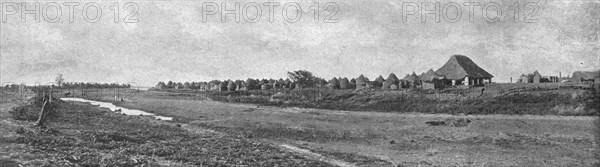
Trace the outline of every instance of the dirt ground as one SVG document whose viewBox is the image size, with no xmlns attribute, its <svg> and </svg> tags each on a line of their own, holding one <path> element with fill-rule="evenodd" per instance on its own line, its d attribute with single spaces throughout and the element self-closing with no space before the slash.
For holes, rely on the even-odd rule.
<svg viewBox="0 0 600 167">
<path fill-rule="evenodd" d="M 118 106 L 142 110 L 165 116 L 176 117 L 168 126 L 184 125 L 180 128 L 195 132 L 223 134 L 239 140 L 246 140 L 263 143 L 269 146 L 267 150 L 280 150 L 286 155 L 293 151 L 292 158 L 313 166 L 336 164 L 342 166 L 590 166 L 599 161 L 594 158 L 595 143 L 592 133 L 592 117 L 512 115 L 455 115 L 408 113 L 394 113 L 342 111 L 302 108 L 287 108 L 216 102 L 184 94 L 172 94 L 156 92 L 147 92 L 137 94 L 117 103 Z M 196 150 L 184 151 L 190 144 L 170 144 L 167 150 L 187 153 L 174 155 L 193 157 Z M 19 136 L 9 128 L 3 128 L 2 133 L 6 134 L 2 141 L 10 140 L 10 135 Z M 187 161 L 171 156 L 170 163 L 182 162 L 199 163 L 206 162 Z M 20 150 L 30 146 L 10 144 L 11 148 L 4 149 Z M 3 120 L 1 126 L 21 126 L 12 121 Z M 443 122 L 446 124 L 435 126 L 431 125 L 426 122 Z M 2 103 L 3 112 L 13 104 Z M 11 159 L 7 151 L 1 155 L 3 159 Z M 154 158 L 146 158 L 148 162 L 162 162 Z M 223 157 L 235 157 L 235 155 L 223 153 Z M 123 116 L 132 119 L 138 116 Z M 146 119 L 148 123 L 155 120 Z"/>
<path fill-rule="evenodd" d="M 338 111 L 302 108 L 285 108 L 238 104 L 199 100 L 190 97 L 166 96 L 162 94 L 148 93 L 135 99 L 117 104 L 125 107 L 144 110 L 162 115 L 175 117 L 175 121 L 194 125 L 247 138 L 257 138 L 274 143 L 291 145 L 351 163 L 356 166 L 529 166 L 590 166 L 597 161 L 593 154 L 595 146 L 592 133 L 592 122 L 594 117 L 518 115 L 472 115 L 464 116 L 437 114 L 363 112 Z M 433 126 L 425 123 L 429 121 L 439 121 L 458 120 L 462 118 L 469 121 L 465 125 L 455 125 Z"/>
<path fill-rule="evenodd" d="M 23 102 L 12 97 L 4 98 L 0 106 L 0 167 L 25 166 L 311 166 L 333 166 L 325 162 L 286 149 L 272 143 L 235 136 L 208 130 L 193 125 L 155 120 L 149 117 L 139 116 L 128 116 L 120 114 L 83 103 L 62 102 L 55 111 L 59 111 L 58 116 L 49 118 L 44 126 L 33 126 L 33 122 L 14 120 L 7 111 Z"/>
</svg>

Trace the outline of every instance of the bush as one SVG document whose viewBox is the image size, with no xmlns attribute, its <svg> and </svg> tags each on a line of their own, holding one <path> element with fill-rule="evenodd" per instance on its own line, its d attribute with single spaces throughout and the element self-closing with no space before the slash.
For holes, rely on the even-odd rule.
<svg viewBox="0 0 600 167">
<path fill-rule="evenodd" d="M 20 106 L 16 107 L 9 111 L 9 112 L 12 116 L 13 119 L 18 120 L 32 121 L 36 121 L 38 116 L 39 111 L 34 111 L 34 110 L 31 105 L 26 105 L 24 106 Z"/>
<path fill-rule="evenodd" d="M 32 121 L 37 121 L 38 117 L 38 116 L 45 101 L 49 97 L 42 97 L 41 95 L 33 98 L 23 105 L 16 107 L 9 111 L 13 119 L 17 120 Z M 63 102 L 58 99 L 53 98 L 53 103 L 48 103 L 45 108 L 48 114 L 45 116 L 48 118 L 52 117 L 56 115 L 55 111 L 60 102 Z"/>
</svg>

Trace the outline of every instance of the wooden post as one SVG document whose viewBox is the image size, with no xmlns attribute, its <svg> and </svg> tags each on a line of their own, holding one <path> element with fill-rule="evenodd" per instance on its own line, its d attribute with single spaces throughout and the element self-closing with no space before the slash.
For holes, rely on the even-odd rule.
<svg viewBox="0 0 600 167">
<path fill-rule="evenodd" d="M 47 114 L 44 109 L 45 109 L 45 107 L 49 101 L 45 101 L 43 105 L 39 114 L 38 120 L 36 121 L 36 125 L 39 126 L 43 125 L 46 114 Z"/>
<path fill-rule="evenodd" d="M 51 102 L 52 102 L 52 92 L 53 94 L 52 90 L 53 91 L 51 87 L 48 101 Z"/>
</svg>

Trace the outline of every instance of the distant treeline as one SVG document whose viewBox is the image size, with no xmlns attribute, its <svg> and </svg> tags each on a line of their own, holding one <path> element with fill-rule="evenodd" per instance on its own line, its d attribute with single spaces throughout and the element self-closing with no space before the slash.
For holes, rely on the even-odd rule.
<svg viewBox="0 0 600 167">
<path fill-rule="evenodd" d="M 329 83 L 325 79 L 313 76 L 311 72 L 301 70 L 288 73 L 288 79 L 279 78 L 281 79 L 257 79 L 249 78 L 245 80 L 226 80 L 222 81 L 218 80 L 214 80 L 206 82 L 174 82 L 170 81 L 166 82 L 160 82 L 156 85 L 156 89 L 187 89 L 210 90 L 252 90 L 278 88 L 287 88 L 291 89 L 302 88 L 321 87 Z"/>
<path fill-rule="evenodd" d="M 63 83 L 59 86 L 55 85 L 51 85 L 31 86 L 26 86 L 24 87 L 30 88 L 34 88 L 38 87 L 42 88 L 46 88 L 67 89 L 95 89 L 116 88 L 131 88 L 131 85 L 129 84 L 106 83 L 89 83 L 79 82 L 81 83 L 73 82 L 67 82 Z M 6 90 L 18 90 L 20 86 L 19 84 L 8 84 L 4 86 L 5 91 Z"/>
<path fill-rule="evenodd" d="M 82 88 L 87 89 L 94 88 L 98 89 L 109 88 L 131 88 L 131 85 L 129 84 L 108 83 L 88 83 L 80 82 L 82 83 L 72 82 L 65 82 L 64 84 L 63 82 L 61 88 L 69 89 L 74 88 Z"/>
<path fill-rule="evenodd" d="M 315 78 L 314 83 L 316 84 L 305 84 L 301 86 L 299 82 L 295 82 L 289 79 L 289 78 L 284 80 L 283 78 L 277 79 L 257 79 L 249 78 L 245 80 L 214 80 L 206 82 L 174 82 L 170 81 L 166 82 L 160 82 L 156 85 L 156 89 L 191 89 L 214 90 L 220 89 L 251 90 L 256 90 L 263 89 L 267 84 L 269 88 L 291 88 L 291 89 L 299 87 L 309 88 L 310 87 L 320 87 L 328 83 L 326 80 L 321 78 Z"/>
</svg>

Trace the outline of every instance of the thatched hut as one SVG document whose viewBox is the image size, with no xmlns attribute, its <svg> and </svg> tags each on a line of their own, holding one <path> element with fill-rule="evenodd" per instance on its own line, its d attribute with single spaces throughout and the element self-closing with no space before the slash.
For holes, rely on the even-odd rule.
<svg viewBox="0 0 600 167">
<path fill-rule="evenodd" d="M 351 88 L 351 86 L 350 81 L 346 78 L 342 78 L 340 81 L 339 86 L 340 84 L 340 89 L 347 89 Z"/>
<path fill-rule="evenodd" d="M 224 81 L 226 82 L 220 82 L 218 90 L 221 91 L 227 91 L 228 89 L 227 85 L 228 87 L 228 82 Z"/>
<path fill-rule="evenodd" d="M 380 75 L 372 82 L 373 86 L 373 87 L 377 88 L 381 88 L 382 87 L 384 82 L 385 82 L 385 79 Z"/>
<path fill-rule="evenodd" d="M 392 84 L 393 85 L 396 85 L 396 90 L 397 88 L 397 86 L 399 82 L 399 80 L 395 74 L 393 73 L 392 72 L 384 82 L 382 86 L 382 89 L 391 89 Z"/>
<path fill-rule="evenodd" d="M 235 91 L 237 86 L 234 82 L 235 81 L 232 81 L 230 80 L 227 85 L 227 90 L 230 91 Z"/>
<path fill-rule="evenodd" d="M 248 90 L 248 87 L 245 81 L 240 81 L 238 85 L 237 83 L 238 89 L 236 90 Z"/>
<path fill-rule="evenodd" d="M 431 69 L 430 70 L 420 76 L 419 79 L 421 83 L 420 83 L 423 89 L 443 89 L 446 82 L 445 76 L 437 74 L 436 72 Z"/>
<path fill-rule="evenodd" d="M 434 72 L 438 73 L 437 74 L 445 76 L 449 80 L 451 85 L 474 85 L 476 86 L 483 85 L 484 80 L 488 80 L 491 84 L 491 79 L 493 76 L 473 62 L 471 59 L 466 56 L 460 55 L 453 55 L 441 68 Z"/>
<path fill-rule="evenodd" d="M 414 88 L 418 86 L 419 86 L 419 79 L 416 73 L 414 71 L 411 75 L 407 74 L 402 80 L 403 80 L 403 84 L 402 88 Z"/>
<path fill-rule="evenodd" d="M 269 84 L 262 84 L 261 86 L 261 90 L 269 90 L 271 88 Z"/>
<path fill-rule="evenodd" d="M 532 73 L 528 74 L 522 74 L 518 80 L 516 81 L 519 83 L 540 83 L 542 79 L 542 76 L 537 70 Z"/>
<path fill-rule="evenodd" d="M 340 83 L 337 78 L 333 77 L 335 78 L 333 78 L 328 82 L 327 87 L 331 89 L 339 89 L 340 87 Z"/>
<path fill-rule="evenodd" d="M 276 88 L 284 88 L 284 86 L 283 86 L 285 82 L 285 79 L 284 81 L 281 77 L 277 82 L 276 86 L 278 87 Z"/>
<path fill-rule="evenodd" d="M 355 83 L 356 81 L 356 88 L 357 90 L 360 89 L 366 88 L 366 85 L 368 81 L 363 75 L 361 75 L 356 79 Z"/>
<path fill-rule="evenodd" d="M 596 71 L 575 71 L 571 76 L 571 80 L 577 82 L 594 82 L 594 78 L 598 76 L 600 76 L 600 70 Z"/>
<path fill-rule="evenodd" d="M 286 79 L 283 83 L 282 87 L 284 88 L 288 88 L 289 89 L 293 87 L 293 85 L 291 85 L 292 83 L 290 79 L 288 79 L 290 78 Z"/>
<path fill-rule="evenodd" d="M 218 90 L 218 83 L 214 82 L 209 82 L 208 85 L 208 89 L 206 90 Z"/>
<path fill-rule="evenodd" d="M 205 83 L 204 82 L 200 82 L 199 84 L 198 82 L 198 88 L 201 92 L 202 91 L 205 89 Z"/>
<path fill-rule="evenodd" d="M 269 83 L 270 88 L 276 88 L 277 81 L 273 79 L 269 79 L 268 85 Z"/>
</svg>

